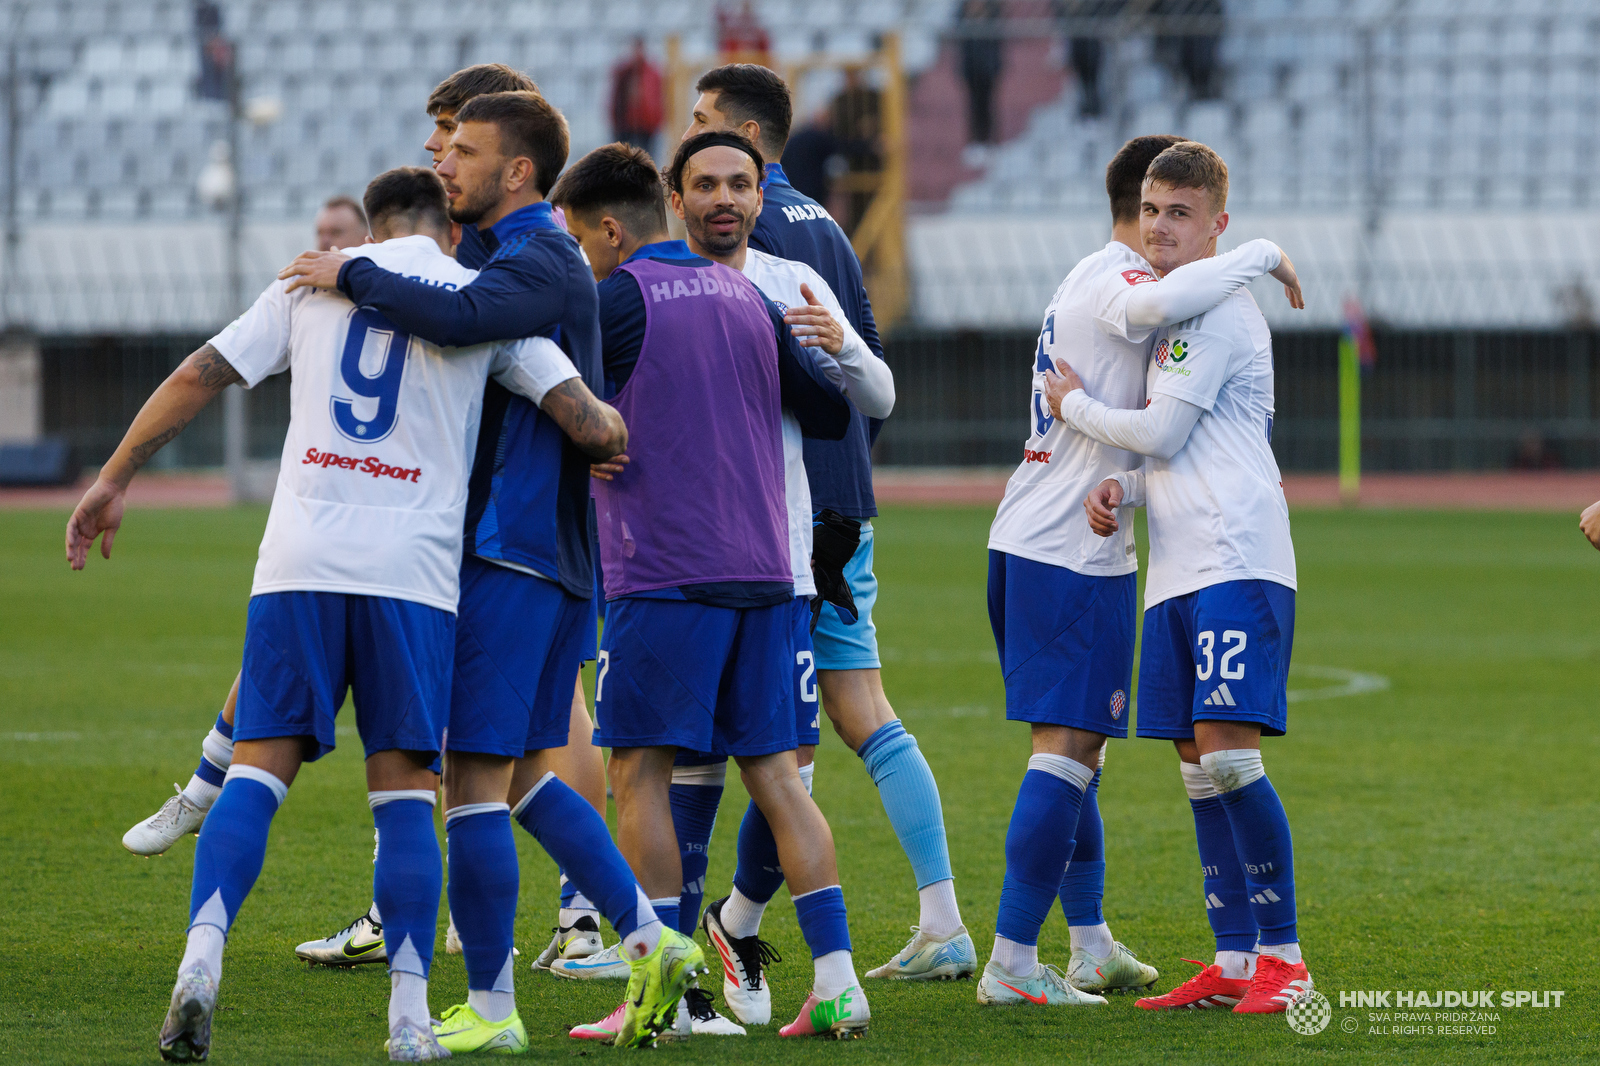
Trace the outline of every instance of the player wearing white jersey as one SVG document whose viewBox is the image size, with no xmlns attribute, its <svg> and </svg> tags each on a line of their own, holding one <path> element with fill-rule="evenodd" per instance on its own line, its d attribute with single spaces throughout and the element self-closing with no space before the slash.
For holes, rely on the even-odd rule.
<svg viewBox="0 0 1600 1066">
<path fill-rule="evenodd" d="M 1148 1010 L 1230 1006 L 1238 1013 L 1274 1013 L 1313 987 L 1297 936 L 1291 836 L 1284 808 L 1263 769 L 1259 738 L 1287 731 L 1286 687 L 1294 624 L 1295 560 L 1280 476 L 1270 445 L 1274 387 L 1270 332 L 1252 297 L 1241 290 L 1211 310 L 1167 329 L 1158 338 L 1146 381 L 1150 404 L 1140 411 L 1114 410 L 1092 397 L 1072 368 L 1047 373 L 1047 401 L 1067 425 L 1105 444 L 1147 455 L 1145 470 L 1119 474 L 1094 489 L 1084 504 L 1096 531 L 1111 536 L 1120 526 L 1114 507 L 1147 503 L 1151 538 L 1140 678 L 1139 736 L 1174 740 L 1196 823 L 1207 911 L 1217 939 L 1217 960 L 1175 991 L 1138 1002 Z M 1142 188 L 1141 235 L 1150 263 L 1164 274 L 1214 254 L 1216 237 L 1226 228 L 1227 167 L 1211 149 L 1184 141 L 1152 160 Z"/>
<path fill-rule="evenodd" d="M 393 1060 L 418 1061 L 444 1057 L 429 1027 L 427 988 L 440 890 L 440 857 L 431 819 L 446 714 L 468 473 L 485 380 L 491 377 L 536 403 L 583 388 L 575 368 L 555 343 L 542 339 L 441 350 L 332 292 L 295 291 L 274 282 L 247 312 L 193 356 L 154 394 L 67 524 L 68 562 L 80 569 L 97 535 L 107 558 L 122 518 L 124 489 L 138 469 L 228 383 L 256 384 L 271 374 L 294 370 L 289 435 L 251 593 L 232 764 L 197 848 L 187 946 L 160 1039 L 161 1054 L 172 1062 L 206 1058 L 226 935 L 261 869 L 270 823 L 300 767 L 334 748 L 334 715 L 351 689 L 367 760 L 368 797 L 381 838 L 374 879 L 392 969 L 388 1049 Z M 458 289 L 476 276 L 450 258 L 444 186 L 428 169 L 402 168 L 375 178 L 365 198 L 374 233 L 386 240 L 359 254 L 431 284 Z M 591 443 L 600 455 L 614 454 L 625 439 L 619 416 L 584 391 L 586 415 L 604 412 Z"/>
<path fill-rule="evenodd" d="M 1256 276 L 1281 265 L 1278 249 L 1263 240 L 1225 258 L 1208 260 L 1159 281 L 1139 249 L 1138 207 L 1141 182 L 1150 160 L 1181 139 L 1165 135 L 1138 137 L 1123 146 L 1106 170 L 1114 226 L 1110 244 L 1076 264 L 1047 307 L 1034 359 L 1029 436 L 1022 463 L 1010 480 L 990 533 L 989 609 L 1007 691 L 1007 718 L 1031 723 L 1032 750 L 1006 841 L 1007 865 L 992 956 L 977 987 L 980 1003 L 1062 1005 L 1104 1002 L 1095 992 L 1150 986 L 1159 975 L 1113 939 L 1101 913 L 1105 874 L 1103 829 L 1096 799 L 1107 737 L 1125 737 L 1134 644 L 1136 557 L 1131 527 L 1104 538 L 1092 532 L 1080 504 L 1094 485 L 1139 461 L 1136 455 L 1090 438 L 1056 420 L 1045 403 L 1046 372 L 1055 358 L 1070 356 L 1094 392 L 1113 408 L 1141 408 L 1151 331 L 1207 309 Z M 1072 953 L 1066 976 L 1038 962 L 1036 938 L 1058 894 L 1069 925 Z"/>
</svg>

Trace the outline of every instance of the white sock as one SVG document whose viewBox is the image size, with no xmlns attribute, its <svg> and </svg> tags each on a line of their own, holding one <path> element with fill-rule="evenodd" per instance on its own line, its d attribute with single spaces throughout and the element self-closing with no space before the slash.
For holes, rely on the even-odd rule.
<svg viewBox="0 0 1600 1066">
<path fill-rule="evenodd" d="M 1302 961 L 1302 953 L 1298 942 L 1276 945 L 1258 945 L 1259 954 L 1273 956 L 1291 964 L 1299 965 Z"/>
<path fill-rule="evenodd" d="M 1236 951 L 1216 951 L 1214 963 L 1222 968 L 1222 977 L 1238 980 L 1248 979 L 1253 976 L 1256 958 L 1256 952 Z"/>
<path fill-rule="evenodd" d="M 509 952 L 505 963 L 491 990 L 468 990 L 468 1005 L 484 1020 L 493 1023 L 503 1022 L 515 1012 L 514 976 L 513 955 Z"/>
<path fill-rule="evenodd" d="M 819 999 L 828 1000 L 835 998 L 859 982 L 853 967 L 852 953 L 847 950 L 838 950 L 816 958 L 813 991 Z"/>
<path fill-rule="evenodd" d="M 809 795 L 814 795 L 813 786 L 815 767 L 815 763 L 811 763 L 798 768 L 798 772 L 801 780 Z"/>
<path fill-rule="evenodd" d="M 419 975 L 400 971 L 391 971 L 391 996 L 388 1012 L 389 1029 L 392 1034 L 404 1020 L 420 1027 L 428 1026 L 430 1018 L 427 999 L 428 985 L 427 979 Z"/>
<path fill-rule="evenodd" d="M 371 921 L 376 925 L 381 926 L 382 922 L 381 915 L 377 904 L 375 900 L 371 903 L 368 914 Z"/>
<path fill-rule="evenodd" d="M 562 928 L 569 928 L 575 924 L 579 918 L 586 916 L 592 917 L 599 926 L 598 910 L 591 907 L 564 907 L 559 909 L 558 922 Z"/>
<path fill-rule="evenodd" d="M 1038 965 L 1037 945 L 1024 945 L 996 935 L 990 959 L 1009 973 L 1021 977 L 1026 977 L 1032 974 Z"/>
<path fill-rule="evenodd" d="M 190 927 L 184 955 L 180 963 L 179 972 L 185 972 L 195 962 L 201 962 L 215 981 L 220 982 L 223 951 L 227 935 L 217 926 L 209 924 L 200 924 Z"/>
<path fill-rule="evenodd" d="M 636 920 L 643 919 L 633 932 L 623 938 L 623 957 L 631 959 L 643 959 L 656 949 L 665 930 L 664 923 L 657 918 L 649 899 L 641 888 L 636 886 Z"/>
<path fill-rule="evenodd" d="M 962 924 L 959 909 L 953 887 L 953 878 L 947 878 L 919 889 L 920 905 L 919 928 L 924 935 L 939 940 L 947 939 L 961 930 Z"/>
<path fill-rule="evenodd" d="M 1096 958 L 1103 959 L 1109 957 L 1114 949 L 1114 942 L 1107 924 L 1103 922 L 1093 926 L 1068 926 L 1072 951 L 1082 950 Z"/>
<path fill-rule="evenodd" d="M 729 936 L 741 939 L 758 933 L 766 904 L 754 901 L 743 895 L 737 887 L 733 887 L 727 900 L 723 905 L 721 911 L 721 923 Z"/>
<path fill-rule="evenodd" d="M 221 793 L 221 788 L 202 779 L 197 775 L 193 775 L 182 791 L 184 796 L 193 804 L 203 810 L 208 810 Z"/>
</svg>

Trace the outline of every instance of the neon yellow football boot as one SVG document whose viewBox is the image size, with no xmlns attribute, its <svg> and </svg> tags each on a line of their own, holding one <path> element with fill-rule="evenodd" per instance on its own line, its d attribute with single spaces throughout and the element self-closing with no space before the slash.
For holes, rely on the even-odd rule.
<svg viewBox="0 0 1600 1066">
<path fill-rule="evenodd" d="M 675 931 L 666 929 L 654 951 L 642 959 L 630 961 L 630 976 L 622 1023 L 614 1042 L 617 1047 L 636 1048 L 652 1046 L 658 1036 L 675 1022 L 678 1002 L 695 977 L 709 972 L 701 949 L 695 941 Z"/>
<path fill-rule="evenodd" d="M 484 1019 L 468 1004 L 463 1003 L 449 1008 L 440 1020 L 433 1024 L 433 1031 L 439 1045 L 453 1054 L 477 1052 L 500 1054 L 522 1054 L 528 1050 L 528 1040 L 525 1028 L 517 1011 L 501 1022 L 491 1022 Z"/>
</svg>

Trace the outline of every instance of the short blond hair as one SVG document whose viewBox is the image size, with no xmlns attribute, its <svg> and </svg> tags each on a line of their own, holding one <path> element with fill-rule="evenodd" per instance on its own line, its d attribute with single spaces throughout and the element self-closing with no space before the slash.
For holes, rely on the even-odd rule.
<svg viewBox="0 0 1600 1066">
<path fill-rule="evenodd" d="M 1200 142 L 1182 141 L 1164 149 L 1149 165 L 1144 180 L 1174 189 L 1197 188 L 1207 191 L 1213 215 L 1219 214 L 1226 209 L 1229 185 L 1227 165 L 1215 151 Z"/>
</svg>

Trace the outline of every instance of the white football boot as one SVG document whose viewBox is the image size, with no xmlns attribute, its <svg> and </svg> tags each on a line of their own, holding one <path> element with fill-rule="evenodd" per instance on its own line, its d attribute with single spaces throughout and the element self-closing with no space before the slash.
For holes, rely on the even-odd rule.
<svg viewBox="0 0 1600 1066">
<path fill-rule="evenodd" d="M 1070 984 L 1083 991 L 1093 993 L 1120 992 L 1151 989 L 1160 976 L 1155 968 L 1141 962 L 1120 942 L 1114 942 L 1113 951 L 1107 958 L 1097 958 L 1084 949 L 1073 950 L 1066 971 Z"/>
<path fill-rule="evenodd" d="M 714 998 L 712 994 L 697 987 L 690 987 L 680 1000 L 674 1034 L 681 1038 L 689 1035 L 746 1036 L 746 1028 L 721 1015 L 713 1006 Z"/>
<path fill-rule="evenodd" d="M 217 996 L 217 983 L 203 963 L 197 961 L 179 975 L 159 1037 L 159 1050 L 164 1060 L 170 1062 L 202 1061 L 207 1059 L 211 1037 L 211 1024 Z"/>
<path fill-rule="evenodd" d="M 156 813 L 141 821 L 128 830 L 121 840 L 125 849 L 136 855 L 155 856 L 164 853 L 184 835 L 198 832 L 206 817 L 207 809 L 200 807 L 183 794 L 181 786 L 174 784 L 177 795 L 168 799 Z"/>
<path fill-rule="evenodd" d="M 720 920 L 722 909 L 728 897 L 723 897 L 706 908 L 700 922 L 709 942 L 721 958 L 724 973 L 723 986 L 724 999 L 736 1018 L 746 1025 L 765 1025 L 771 1022 L 771 990 L 765 975 L 765 964 L 781 961 L 781 957 L 769 943 L 755 935 L 737 939 L 728 934 Z"/>
<path fill-rule="evenodd" d="M 388 961 L 383 938 L 382 924 L 375 919 L 376 903 L 370 910 L 339 931 L 326 938 L 305 942 L 296 947 L 295 955 L 308 963 L 340 967 L 348 967 Z"/>
<path fill-rule="evenodd" d="M 1103 1005 L 1107 1002 L 1103 997 L 1076 989 L 1056 966 L 1037 964 L 1032 974 L 1025 976 L 1013 975 L 991 960 L 986 966 L 977 986 L 977 1000 L 980 1004 L 993 1005 L 1032 1004 L 1043 1006 L 1070 1006 Z"/>
<path fill-rule="evenodd" d="M 886 963 L 868 972 L 866 976 L 870 978 L 907 980 L 948 980 L 969 978 L 976 972 L 976 956 L 974 944 L 964 926 L 947 938 L 935 939 L 924 934 L 919 927 L 912 926 L 913 936 L 901 950 Z"/>
<path fill-rule="evenodd" d="M 384 1045 L 391 1061 L 415 1062 L 438 1061 L 452 1057 L 450 1052 L 440 1045 L 429 1022 L 417 1023 L 409 1019 L 402 1019 L 391 1031 L 391 1035 Z"/>
<path fill-rule="evenodd" d="M 598 925 L 593 917 L 585 914 L 577 918 L 573 925 L 554 927 L 552 940 L 534 961 L 532 967 L 537 970 L 549 970 L 556 959 L 575 960 L 587 958 L 602 951 L 603 945 Z"/>
<path fill-rule="evenodd" d="M 559 958 L 552 960 L 548 971 L 559 977 L 577 980 L 629 980 L 632 971 L 628 960 L 622 958 L 620 952 L 620 942 L 602 950 L 584 957 L 571 959 Z"/>
</svg>

